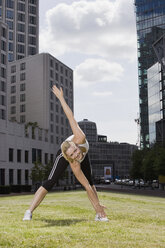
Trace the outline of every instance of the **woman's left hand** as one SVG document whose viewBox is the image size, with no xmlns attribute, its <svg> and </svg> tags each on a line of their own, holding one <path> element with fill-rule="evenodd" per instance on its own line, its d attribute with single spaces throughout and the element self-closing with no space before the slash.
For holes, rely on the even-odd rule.
<svg viewBox="0 0 165 248">
<path fill-rule="evenodd" d="M 62 90 L 61 86 L 59 90 L 55 85 L 52 87 L 53 94 L 54 93 L 59 100 L 62 98 L 63 98 L 63 88 Z"/>
</svg>

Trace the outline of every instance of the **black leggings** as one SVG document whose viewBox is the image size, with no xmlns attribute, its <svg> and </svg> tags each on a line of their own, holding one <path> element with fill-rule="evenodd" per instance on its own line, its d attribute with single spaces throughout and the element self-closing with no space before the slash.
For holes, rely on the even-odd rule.
<svg viewBox="0 0 165 248">
<path fill-rule="evenodd" d="M 61 149 L 58 150 L 55 161 L 49 176 L 47 182 L 46 180 L 43 184 L 43 187 L 48 191 L 50 191 L 54 185 L 58 180 L 66 169 L 69 164 L 69 162 L 64 158 L 62 154 Z M 84 159 L 81 163 L 81 169 L 83 172 L 85 176 L 89 182 L 89 183 L 92 187 L 93 183 L 91 169 L 90 161 L 89 158 L 88 153 L 87 153 Z"/>
</svg>

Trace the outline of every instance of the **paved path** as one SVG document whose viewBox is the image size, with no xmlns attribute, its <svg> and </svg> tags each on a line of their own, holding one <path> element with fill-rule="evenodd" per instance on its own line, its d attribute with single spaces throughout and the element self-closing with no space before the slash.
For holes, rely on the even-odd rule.
<svg viewBox="0 0 165 248">
<path fill-rule="evenodd" d="M 160 197 L 165 197 L 165 190 L 157 189 L 159 188 L 152 189 L 149 187 L 143 188 L 142 186 L 140 189 L 136 187 L 135 189 L 133 186 L 116 185 L 116 184 L 103 185 L 97 184 L 99 185 L 96 185 L 97 190 L 102 191 L 108 191 L 113 192 L 128 193 L 133 194 L 144 195 Z"/>
</svg>

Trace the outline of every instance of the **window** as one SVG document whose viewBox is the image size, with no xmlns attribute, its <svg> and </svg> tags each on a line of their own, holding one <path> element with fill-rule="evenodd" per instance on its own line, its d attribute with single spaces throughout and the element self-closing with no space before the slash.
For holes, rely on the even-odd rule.
<svg viewBox="0 0 165 248">
<path fill-rule="evenodd" d="M 11 10 L 6 10 L 6 18 L 11 19 L 15 18 L 14 17 L 13 11 Z"/>
<path fill-rule="evenodd" d="M 25 70 L 26 66 L 26 63 L 21 63 L 20 66 L 20 70 Z"/>
<path fill-rule="evenodd" d="M 21 150 L 19 148 L 17 151 L 17 162 L 21 162 Z"/>
<path fill-rule="evenodd" d="M 5 110 L 4 109 L 0 109 L 0 119 L 6 120 L 5 119 Z"/>
<path fill-rule="evenodd" d="M 50 67 L 52 67 L 53 69 L 54 63 L 53 65 L 53 61 L 54 60 L 50 59 Z"/>
<path fill-rule="evenodd" d="M 32 45 L 36 45 L 36 37 L 30 36 L 29 37 L 29 44 Z"/>
<path fill-rule="evenodd" d="M 54 77 L 53 70 L 50 70 L 50 77 L 54 78 L 52 77 Z"/>
<path fill-rule="evenodd" d="M 9 53 L 8 56 L 8 61 L 11 62 L 14 60 L 14 56 L 13 53 Z"/>
<path fill-rule="evenodd" d="M 2 34 L 1 32 L 2 37 L 6 38 L 6 30 L 3 26 L 2 29 Z"/>
<path fill-rule="evenodd" d="M 54 108 L 54 106 L 52 102 L 50 104 L 50 109 L 53 110 Z"/>
<path fill-rule="evenodd" d="M 6 22 L 8 26 L 9 30 L 13 30 L 13 21 L 11 21 L 7 20 Z"/>
<path fill-rule="evenodd" d="M 6 0 L 6 7 L 10 8 L 14 8 L 14 0 Z"/>
<path fill-rule="evenodd" d="M 11 102 L 10 100 L 11 104 L 17 103 L 16 102 L 16 96 L 11 96 L 11 100 L 10 98 Z"/>
<path fill-rule="evenodd" d="M 20 185 L 21 185 L 21 169 L 18 169 L 17 172 L 17 184 Z"/>
<path fill-rule="evenodd" d="M 18 42 L 24 43 L 25 41 L 25 35 L 23 34 L 18 34 L 17 36 Z"/>
<path fill-rule="evenodd" d="M 48 153 L 45 153 L 45 160 L 44 158 L 45 162 L 44 160 L 46 166 L 47 163 L 48 165 Z"/>
<path fill-rule="evenodd" d="M 60 71 L 63 75 L 63 68 L 64 67 L 60 66 Z"/>
<path fill-rule="evenodd" d="M 25 32 L 25 25 L 21 23 L 18 23 L 17 28 L 17 30 L 21 32 Z"/>
<path fill-rule="evenodd" d="M 0 169 L 0 185 L 5 185 L 5 169 Z"/>
<path fill-rule="evenodd" d="M 1 77 L 6 78 L 6 69 L 2 67 L 1 68 Z"/>
<path fill-rule="evenodd" d="M 25 163 L 28 163 L 29 161 L 29 151 L 25 150 Z"/>
<path fill-rule="evenodd" d="M 35 4 L 37 4 L 36 0 L 29 0 L 29 3 L 37 5 Z"/>
<path fill-rule="evenodd" d="M 56 69 L 58 72 L 59 67 L 57 62 L 56 65 Z"/>
<path fill-rule="evenodd" d="M 1 49 L 4 51 L 6 51 L 6 45 L 5 41 L 1 40 Z"/>
<path fill-rule="evenodd" d="M 14 160 L 14 149 L 13 148 L 9 148 L 9 162 L 13 162 Z"/>
<path fill-rule="evenodd" d="M 32 163 L 33 163 L 37 162 L 35 161 L 42 162 L 42 151 L 43 150 L 39 149 L 32 148 Z"/>
<path fill-rule="evenodd" d="M 13 40 L 13 32 L 9 32 L 9 40 Z"/>
<path fill-rule="evenodd" d="M 5 96 L 4 95 L 0 95 L 0 105 L 5 106 Z"/>
<path fill-rule="evenodd" d="M 20 123 L 25 123 L 26 119 L 24 115 L 21 115 L 20 118 Z"/>
<path fill-rule="evenodd" d="M 13 185 L 13 184 L 14 180 L 13 182 L 14 174 L 14 170 L 13 169 L 9 169 L 9 185 Z"/>
<path fill-rule="evenodd" d="M 21 94 L 20 97 L 20 102 L 24 102 L 25 100 L 25 94 Z"/>
<path fill-rule="evenodd" d="M 36 13 L 36 7 L 34 6 L 29 6 L 29 13 L 30 13 L 35 15 Z"/>
<path fill-rule="evenodd" d="M 28 185 L 29 183 L 29 171 L 27 170 L 25 170 L 25 185 Z"/>
<path fill-rule="evenodd" d="M 21 114 L 23 112 L 25 112 L 25 104 L 21 105 L 20 106 L 20 110 Z"/>
<path fill-rule="evenodd" d="M 29 27 L 29 34 L 36 35 L 36 27 L 30 26 Z"/>
<path fill-rule="evenodd" d="M 10 113 L 12 114 L 16 114 L 16 107 L 14 106 L 13 105 L 10 109 Z"/>
<path fill-rule="evenodd" d="M 9 47 L 9 51 L 13 51 L 13 43 L 9 42 L 9 46 L 7 47 Z"/>
<path fill-rule="evenodd" d="M 21 84 L 20 85 L 20 91 L 25 91 L 26 87 L 25 83 Z"/>
<path fill-rule="evenodd" d="M 58 73 L 56 73 L 56 79 L 58 82 Z"/>
<path fill-rule="evenodd" d="M 1 81 L 0 86 L 0 90 L 4 92 L 6 91 L 6 86 L 4 81 Z"/>
<path fill-rule="evenodd" d="M 50 156 L 50 160 L 53 164 L 54 159 L 54 155 L 52 153 Z"/>
<path fill-rule="evenodd" d="M 26 74 L 25 73 L 21 73 L 20 76 L 20 81 L 21 81 L 25 80 L 26 76 Z"/>
<path fill-rule="evenodd" d="M 6 63 L 6 55 L 2 54 L 1 55 L 1 63 L 5 65 Z"/>
<path fill-rule="evenodd" d="M 35 55 L 36 53 L 36 48 L 34 47 L 29 47 L 28 50 L 28 55 Z"/>
<path fill-rule="evenodd" d="M 11 93 L 15 93 L 16 91 L 16 86 L 11 86 Z"/>
<path fill-rule="evenodd" d="M 17 17 L 18 21 L 25 22 L 25 14 L 22 13 L 18 13 Z"/>
<path fill-rule="evenodd" d="M 11 78 L 11 83 L 16 83 L 16 75 L 12 75 Z"/>
<path fill-rule="evenodd" d="M 16 65 L 12 65 L 14 66 L 11 66 L 11 73 L 15 73 L 16 71 Z"/>
<path fill-rule="evenodd" d="M 29 16 L 29 23 L 35 25 L 36 25 L 36 17 L 34 16 Z"/>
<path fill-rule="evenodd" d="M 25 51 L 25 46 L 20 44 L 18 44 L 17 47 L 17 52 L 20 53 L 24 53 Z"/>
<path fill-rule="evenodd" d="M 22 11 L 24 12 L 25 10 L 25 4 L 20 2 L 18 2 L 17 6 L 17 10 Z"/>
</svg>

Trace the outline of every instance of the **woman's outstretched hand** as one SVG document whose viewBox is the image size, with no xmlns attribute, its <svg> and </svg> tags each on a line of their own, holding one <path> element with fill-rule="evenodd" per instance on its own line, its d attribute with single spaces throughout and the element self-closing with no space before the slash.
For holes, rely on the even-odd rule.
<svg viewBox="0 0 165 248">
<path fill-rule="evenodd" d="M 104 218 L 105 216 L 106 218 L 106 214 L 104 210 L 106 209 L 106 207 L 100 204 L 99 203 L 96 207 L 96 213 L 100 215 L 99 216 Z"/>
<path fill-rule="evenodd" d="M 63 98 L 63 88 L 62 90 L 61 86 L 59 90 L 55 85 L 52 87 L 53 94 L 54 93 L 59 100 L 62 98 Z"/>
</svg>

